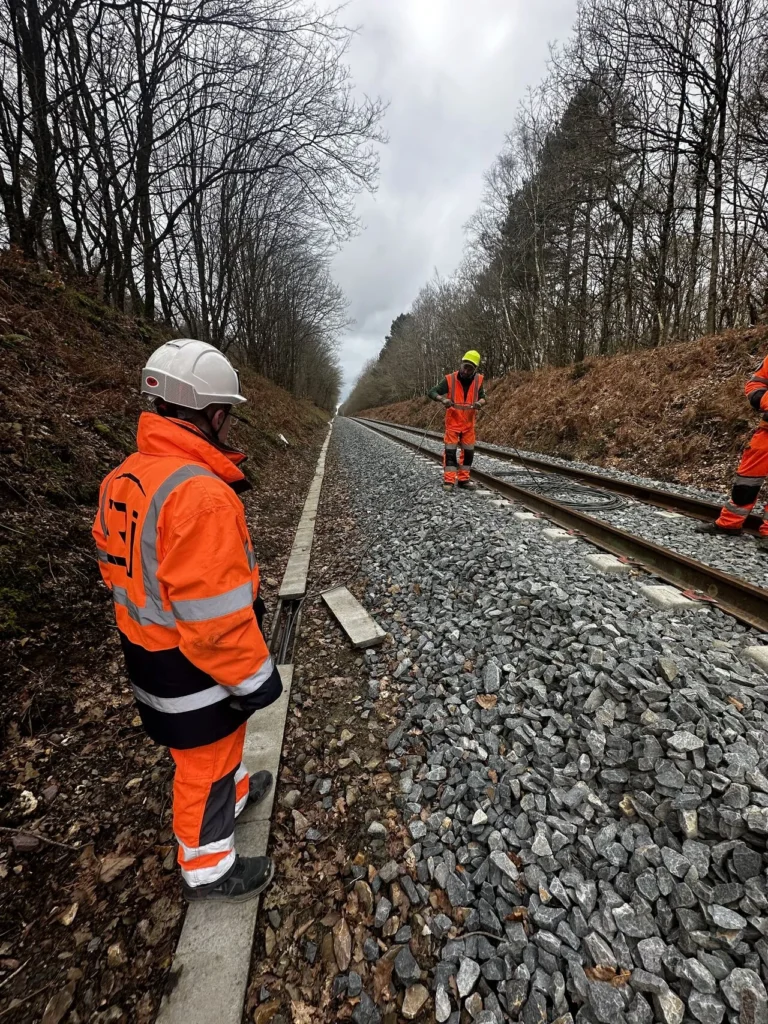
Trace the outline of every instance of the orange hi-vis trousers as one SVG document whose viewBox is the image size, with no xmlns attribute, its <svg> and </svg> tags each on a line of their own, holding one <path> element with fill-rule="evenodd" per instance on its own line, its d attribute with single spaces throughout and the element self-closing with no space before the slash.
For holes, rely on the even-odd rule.
<svg viewBox="0 0 768 1024">
<path fill-rule="evenodd" d="M 173 793 L 173 828 L 179 845 L 178 858 L 184 880 L 190 886 L 210 885 L 224 878 L 235 863 L 234 827 L 236 817 L 246 806 L 249 789 L 249 773 L 241 762 L 247 723 L 243 723 L 235 732 L 215 742 L 198 747 L 170 750 L 176 766 Z"/>
<path fill-rule="evenodd" d="M 446 423 L 444 438 L 444 454 L 443 458 L 444 472 L 444 482 L 452 484 L 469 480 L 471 466 L 473 462 L 476 436 L 474 423 L 468 426 L 450 426 Z"/>
<path fill-rule="evenodd" d="M 768 424 L 757 428 L 744 451 L 735 476 L 730 499 L 722 509 L 715 524 L 722 529 L 736 531 L 742 528 L 747 517 L 754 507 L 760 490 L 768 473 Z M 758 531 L 761 535 L 768 536 L 768 522 L 765 518 Z"/>
</svg>

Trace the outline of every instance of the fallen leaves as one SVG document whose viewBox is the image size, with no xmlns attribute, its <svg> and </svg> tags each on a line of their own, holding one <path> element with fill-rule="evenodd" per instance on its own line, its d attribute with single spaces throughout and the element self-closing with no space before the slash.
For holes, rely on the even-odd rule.
<svg viewBox="0 0 768 1024">
<path fill-rule="evenodd" d="M 273 999 L 263 1003 L 255 1010 L 253 1019 L 255 1024 L 268 1024 L 273 1018 L 281 1007 L 281 1001 L 278 999 Z"/>
<path fill-rule="evenodd" d="M 42 1019 L 42 1024 L 59 1024 L 71 1007 L 74 999 L 75 983 L 70 983 L 51 998 L 46 1006 Z"/>
<path fill-rule="evenodd" d="M 734 706 L 738 711 L 742 711 L 745 705 L 734 696 L 729 696 L 727 699 L 728 703 Z"/>
<path fill-rule="evenodd" d="M 631 972 L 608 965 L 599 965 L 585 969 L 585 974 L 590 980 L 608 983 L 614 987 L 622 987 L 627 984 L 631 976 Z"/>
<path fill-rule="evenodd" d="M 391 1001 L 395 996 L 392 985 L 392 978 L 394 966 L 394 957 L 388 955 L 379 960 L 374 971 L 374 1001 L 378 1004 Z"/>
<path fill-rule="evenodd" d="M 99 880 L 104 883 L 108 883 L 116 879 L 122 872 L 135 863 L 136 856 L 115 854 L 107 854 L 101 861 L 101 867 L 99 875 Z"/>
<path fill-rule="evenodd" d="M 495 694 L 481 694 L 476 697 L 476 703 L 483 709 L 488 710 L 496 707 L 498 700 L 498 696 Z"/>
<path fill-rule="evenodd" d="M 338 967 L 341 972 L 345 972 L 348 968 L 351 960 L 352 940 L 350 931 L 345 919 L 342 917 L 333 929 L 333 948 L 334 954 Z"/>
</svg>

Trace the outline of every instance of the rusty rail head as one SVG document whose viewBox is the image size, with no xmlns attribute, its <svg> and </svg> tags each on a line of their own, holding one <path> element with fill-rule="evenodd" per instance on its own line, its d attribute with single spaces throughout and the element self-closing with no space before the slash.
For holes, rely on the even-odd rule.
<svg viewBox="0 0 768 1024">
<path fill-rule="evenodd" d="M 472 467 L 473 478 L 530 510 L 543 515 L 564 528 L 572 531 L 605 550 L 636 563 L 666 581 L 684 589 L 696 591 L 739 620 L 764 632 L 768 632 L 768 591 L 676 552 L 561 504 L 552 499 L 478 470 Z M 441 464 L 443 459 L 439 454 L 399 437 L 370 420 L 356 420 L 380 434 Z"/>
</svg>

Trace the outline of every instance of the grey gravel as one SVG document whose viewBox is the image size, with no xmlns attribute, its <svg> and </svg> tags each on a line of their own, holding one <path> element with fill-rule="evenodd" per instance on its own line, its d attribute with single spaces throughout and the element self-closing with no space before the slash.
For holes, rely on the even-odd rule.
<svg viewBox="0 0 768 1024">
<path fill-rule="evenodd" d="M 359 568 L 366 581 L 365 604 L 390 636 L 385 644 L 364 654 L 363 709 L 372 713 L 379 689 L 396 693 L 399 724 L 384 737 L 384 757 L 395 778 L 396 803 L 410 834 L 408 856 L 379 867 L 373 889 L 391 904 L 389 886 L 396 880 L 425 919 L 412 932 L 432 943 L 438 964 L 429 977 L 437 1021 L 459 1020 L 448 980 L 453 976 L 468 1012 L 539 1023 L 564 1018 L 614 1024 L 681 1024 L 684 1017 L 705 1024 L 737 1024 L 740 1014 L 762 1020 L 768 957 L 768 890 L 765 843 L 768 832 L 768 680 L 742 653 L 768 639 L 711 607 L 671 614 L 653 609 L 637 591 L 643 576 L 598 574 L 583 563 L 589 544 L 550 544 L 542 536 L 543 519 L 520 520 L 482 496 L 441 492 L 438 469 L 353 422 L 338 420 L 331 445 L 347 478 L 354 515 L 368 549 Z M 691 545 L 709 541 L 691 537 L 689 520 L 665 519 L 633 505 L 613 513 L 630 529 L 643 512 L 652 538 L 669 545 L 685 532 Z M 401 987 L 415 982 L 422 972 L 405 945 L 397 954 L 395 977 Z M 630 984 L 616 987 L 589 975 L 593 967 L 630 972 Z M 451 914 L 434 913 L 429 904 L 429 888 L 443 889 Z M 718 559 L 722 546 L 707 548 Z"/>
</svg>

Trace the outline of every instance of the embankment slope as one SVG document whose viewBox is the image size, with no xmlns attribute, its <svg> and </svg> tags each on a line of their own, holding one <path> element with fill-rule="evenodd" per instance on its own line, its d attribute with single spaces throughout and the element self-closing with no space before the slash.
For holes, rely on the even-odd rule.
<svg viewBox="0 0 768 1024">
<path fill-rule="evenodd" d="M 743 394 L 744 380 L 768 351 L 768 327 L 760 326 L 746 330 L 732 331 L 686 343 L 591 360 L 572 366 L 511 373 L 488 384 L 489 406 L 478 415 L 478 439 L 494 443 L 511 444 L 526 450 L 589 462 L 670 481 L 726 490 L 743 444 L 758 421 Z M 360 415 L 424 427 L 434 418 L 433 429 L 440 429 L 441 417 L 428 399 L 419 398 L 365 411 Z"/>
</svg>

